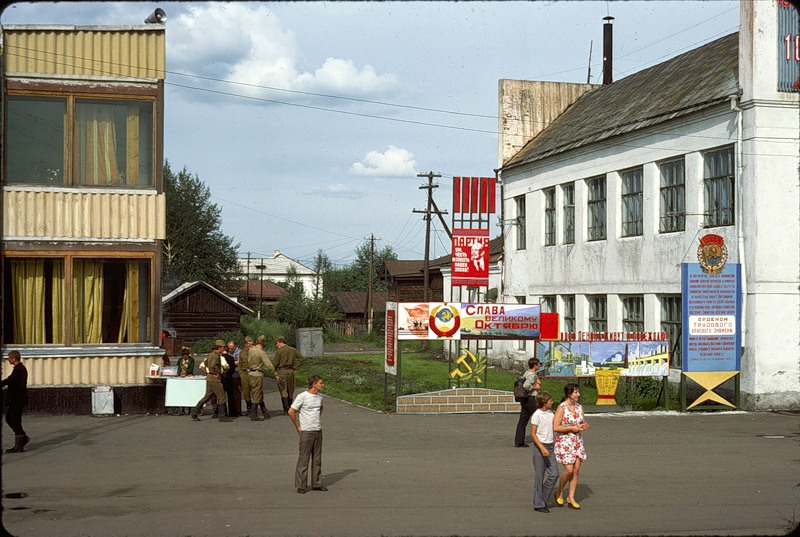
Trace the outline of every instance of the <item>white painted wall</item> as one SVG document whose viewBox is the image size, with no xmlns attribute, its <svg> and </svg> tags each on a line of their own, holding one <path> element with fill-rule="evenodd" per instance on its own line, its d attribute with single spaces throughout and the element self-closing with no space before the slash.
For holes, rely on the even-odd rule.
<svg viewBox="0 0 800 537">
<path fill-rule="evenodd" d="M 502 302 L 513 302 L 515 296 L 526 295 L 528 303 L 536 303 L 542 295 L 576 294 L 576 330 L 588 330 L 588 294 L 607 294 L 609 331 L 622 331 L 621 294 L 636 294 L 645 296 L 645 331 L 660 331 L 660 295 L 681 293 L 681 262 L 697 262 L 698 236 L 710 232 L 724 236 L 730 260 L 743 265 L 743 349 L 741 382 L 743 407 L 751 409 L 800 408 L 800 141 L 800 101 L 797 94 L 777 93 L 777 32 L 776 1 L 743 1 L 740 36 L 740 99 L 697 114 L 559 155 L 503 175 L 505 214 L 511 219 L 515 213 L 515 196 L 526 196 L 527 249 L 517 251 L 514 228 L 506 233 Z M 736 184 L 738 211 L 735 225 L 703 229 L 703 152 L 734 145 L 737 165 Z M 686 223 L 684 232 L 659 233 L 659 162 L 682 156 L 686 159 Z M 621 171 L 643 165 L 644 189 L 644 235 L 637 237 L 621 237 Z M 584 180 L 604 174 L 607 182 L 607 240 L 588 242 L 586 215 L 587 188 Z M 575 181 L 576 233 L 574 244 L 563 244 L 562 185 Z M 556 185 L 557 245 L 544 247 L 544 189 Z M 514 342 L 496 342 L 493 352 L 524 359 L 530 356 L 517 352 Z"/>
</svg>

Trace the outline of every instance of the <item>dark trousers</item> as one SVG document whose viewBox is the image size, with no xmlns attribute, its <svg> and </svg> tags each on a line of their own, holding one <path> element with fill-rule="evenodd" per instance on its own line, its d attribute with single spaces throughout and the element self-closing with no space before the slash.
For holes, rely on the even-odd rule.
<svg viewBox="0 0 800 537">
<path fill-rule="evenodd" d="M 223 387 L 226 393 L 227 399 L 227 410 L 229 416 L 239 416 L 241 413 L 241 377 L 232 377 L 223 380 Z"/>
<path fill-rule="evenodd" d="M 322 457 L 322 430 L 318 431 L 301 431 L 299 442 L 299 455 L 296 468 L 295 479 L 296 488 L 301 489 L 307 489 L 307 480 L 309 465 L 309 461 L 311 468 L 311 480 L 313 488 L 318 488 L 323 486 L 321 473 Z"/>
<path fill-rule="evenodd" d="M 24 435 L 26 434 L 22 426 L 22 417 L 23 405 L 10 403 L 7 410 L 5 419 L 10 428 L 14 431 L 15 435 Z"/>
<path fill-rule="evenodd" d="M 530 420 L 536 409 L 534 397 L 527 397 L 520 403 L 521 409 L 519 418 L 516 429 L 515 438 L 515 445 L 521 445 L 525 443 L 526 437 L 526 432 L 529 427 Z"/>
</svg>

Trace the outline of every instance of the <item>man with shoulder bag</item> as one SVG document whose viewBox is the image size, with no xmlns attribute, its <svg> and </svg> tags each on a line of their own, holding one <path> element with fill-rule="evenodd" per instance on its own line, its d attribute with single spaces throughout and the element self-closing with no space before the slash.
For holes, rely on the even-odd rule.
<svg viewBox="0 0 800 537">
<path fill-rule="evenodd" d="M 523 375 L 524 380 L 523 387 L 528 396 L 520 400 L 521 410 L 515 433 L 515 447 L 527 447 L 525 437 L 530 419 L 536 410 L 535 398 L 541 385 L 538 378 L 537 372 L 540 367 L 540 361 L 534 357 L 528 360 L 528 365 L 529 369 Z"/>
</svg>

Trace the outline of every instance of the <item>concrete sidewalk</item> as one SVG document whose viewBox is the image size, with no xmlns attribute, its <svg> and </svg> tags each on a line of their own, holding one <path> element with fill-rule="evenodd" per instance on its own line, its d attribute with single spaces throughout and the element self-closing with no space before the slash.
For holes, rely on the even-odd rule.
<svg viewBox="0 0 800 537">
<path fill-rule="evenodd" d="M 735 412 L 715 414 L 641 413 L 589 415 L 590 430 L 584 434 L 589 457 L 582 469 L 576 498 L 583 507 L 578 511 L 552 507 L 550 514 L 533 512 L 531 450 L 512 447 L 516 414 L 440 415 L 387 415 L 329 398 L 325 398 L 323 477 L 329 492 L 296 493 L 293 481 L 298 436 L 287 417 L 276 415 L 266 423 L 241 419 L 222 424 L 206 415 L 199 424 L 184 416 L 24 416 L 24 425 L 32 440 L 23 454 L 2 454 L 3 526 L 15 536 L 327 536 L 348 537 L 377 536 L 666 535 L 785 535 L 800 522 L 800 414 Z M 13 435 L 3 423 L 3 448 L 13 444 Z M 277 394 L 267 393 L 267 404 L 277 408 Z"/>
</svg>

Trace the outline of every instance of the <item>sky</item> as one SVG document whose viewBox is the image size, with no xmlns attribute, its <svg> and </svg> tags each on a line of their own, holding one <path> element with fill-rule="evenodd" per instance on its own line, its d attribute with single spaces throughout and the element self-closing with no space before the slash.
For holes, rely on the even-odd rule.
<svg viewBox="0 0 800 537">
<path fill-rule="evenodd" d="M 498 80 L 511 79 L 585 83 L 602 83 L 603 17 L 614 16 L 613 79 L 617 80 L 739 29 L 739 1 L 648 1 L 416 2 L 19 2 L 0 13 L 0 24 L 139 25 L 158 6 L 166 12 L 167 70 L 165 85 L 164 154 L 174 171 L 185 168 L 204 182 L 221 214 L 221 231 L 232 239 L 241 257 L 271 257 L 276 250 L 310 267 L 320 249 L 339 267 L 351 263 L 357 247 L 374 237 L 376 248 L 392 247 L 400 259 L 424 259 L 426 230 L 427 178 L 418 174 L 438 173 L 432 197 L 451 222 L 453 176 L 493 176 L 498 165 Z M 442 224 L 433 216 L 430 259 L 450 253 L 450 243 Z M 494 219 L 490 236 L 502 233 Z"/>
</svg>

